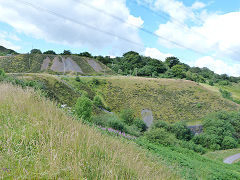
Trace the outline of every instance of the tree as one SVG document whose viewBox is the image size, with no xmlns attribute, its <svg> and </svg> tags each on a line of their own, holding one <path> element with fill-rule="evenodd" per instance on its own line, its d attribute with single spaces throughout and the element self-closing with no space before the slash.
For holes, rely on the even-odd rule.
<svg viewBox="0 0 240 180">
<path fill-rule="evenodd" d="M 90 99 L 83 95 L 84 96 L 82 96 L 78 98 L 74 108 L 75 112 L 76 115 L 80 118 L 84 120 L 85 120 L 89 121 L 92 114 L 92 111 L 93 105 Z"/>
<path fill-rule="evenodd" d="M 72 54 L 70 50 L 64 50 L 62 54 L 63 55 L 71 55 Z"/>
<path fill-rule="evenodd" d="M 91 59 L 92 55 L 88 52 L 83 52 L 79 54 L 79 56 L 90 57 Z"/>
<path fill-rule="evenodd" d="M 32 49 L 30 52 L 30 54 L 42 54 L 41 50 L 39 49 Z"/>
<path fill-rule="evenodd" d="M 182 65 L 178 65 L 180 64 L 173 66 L 171 69 L 174 76 L 180 78 L 185 78 L 186 76 L 186 70 L 184 66 Z"/>
<path fill-rule="evenodd" d="M 171 56 L 173 57 L 167 57 L 165 60 L 165 64 L 170 68 L 171 68 L 176 65 L 180 63 L 179 59 L 177 57 Z"/>
<path fill-rule="evenodd" d="M 47 51 L 46 51 L 42 54 L 47 54 L 56 55 L 56 54 L 53 50 L 49 50 Z"/>
</svg>

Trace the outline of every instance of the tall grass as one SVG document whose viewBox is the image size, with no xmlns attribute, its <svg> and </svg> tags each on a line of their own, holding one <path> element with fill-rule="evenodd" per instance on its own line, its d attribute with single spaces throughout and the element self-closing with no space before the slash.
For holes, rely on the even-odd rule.
<svg viewBox="0 0 240 180">
<path fill-rule="evenodd" d="M 145 151 L 140 149 L 130 142 L 112 137 L 102 134 L 95 129 L 82 124 L 68 116 L 52 102 L 41 97 L 30 89 L 21 89 L 8 84 L 0 84 L 0 178 L 41 179 L 67 178 L 68 179 L 179 179 L 177 175 L 173 173 L 165 165 L 154 160 L 150 155 L 148 156 Z"/>
</svg>

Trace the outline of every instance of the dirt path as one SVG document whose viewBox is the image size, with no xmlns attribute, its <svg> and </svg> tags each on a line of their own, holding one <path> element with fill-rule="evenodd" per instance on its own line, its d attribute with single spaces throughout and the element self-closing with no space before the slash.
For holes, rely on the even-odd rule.
<svg viewBox="0 0 240 180">
<path fill-rule="evenodd" d="M 227 164 L 230 164 L 235 163 L 233 162 L 237 160 L 240 159 L 240 153 L 233 155 L 226 158 L 225 158 L 223 162 Z"/>
</svg>

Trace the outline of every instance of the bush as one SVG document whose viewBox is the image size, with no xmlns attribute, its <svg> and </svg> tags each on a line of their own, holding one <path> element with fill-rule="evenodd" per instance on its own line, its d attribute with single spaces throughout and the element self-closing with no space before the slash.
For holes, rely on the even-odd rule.
<svg viewBox="0 0 240 180">
<path fill-rule="evenodd" d="M 229 149 L 236 148 L 238 143 L 237 142 L 233 137 L 228 136 L 224 137 L 224 138 L 222 142 L 222 148 L 225 149 Z"/>
<path fill-rule="evenodd" d="M 124 122 L 129 125 L 132 125 L 134 121 L 134 117 L 133 110 L 129 109 L 125 109 L 120 112 L 120 117 L 123 121 Z"/>
<path fill-rule="evenodd" d="M 77 82 L 81 82 L 81 80 L 78 75 L 75 79 Z"/>
<path fill-rule="evenodd" d="M 133 125 L 134 124 L 141 132 L 143 132 L 147 130 L 147 126 L 144 121 L 138 118 L 134 119 Z"/>
<path fill-rule="evenodd" d="M 139 137 L 141 134 L 137 126 L 136 125 L 132 125 L 130 126 L 126 126 L 126 133 L 131 134 L 131 135 Z"/>
<path fill-rule="evenodd" d="M 166 131 L 165 129 L 161 128 L 152 128 L 152 129 L 146 132 L 145 135 L 145 136 L 150 142 L 164 145 L 166 146 L 175 145 L 177 144 L 177 140 L 174 135 Z"/>
<path fill-rule="evenodd" d="M 85 96 L 82 96 L 78 98 L 76 104 L 74 108 L 75 113 L 78 117 L 84 119 L 82 120 L 86 120 L 89 121 L 91 116 L 92 112 L 93 105 L 90 99 Z"/>
<path fill-rule="evenodd" d="M 2 69 L 0 69 L 0 76 L 5 77 L 5 71 Z"/>
<path fill-rule="evenodd" d="M 193 135 L 191 131 L 187 126 L 185 122 L 178 122 L 174 124 L 173 124 L 171 129 L 172 133 L 174 133 L 175 134 L 177 139 L 184 140 L 190 141 L 188 140 L 192 139 Z"/>
<path fill-rule="evenodd" d="M 111 116 L 108 120 L 107 125 L 108 126 L 116 130 L 118 130 L 122 132 L 126 132 L 127 130 L 125 126 L 124 122 L 123 122 L 120 120 L 115 116 Z"/>
<path fill-rule="evenodd" d="M 93 104 L 98 107 L 103 107 L 104 106 L 102 102 L 102 100 L 100 96 L 96 95 L 93 100 Z"/>
</svg>

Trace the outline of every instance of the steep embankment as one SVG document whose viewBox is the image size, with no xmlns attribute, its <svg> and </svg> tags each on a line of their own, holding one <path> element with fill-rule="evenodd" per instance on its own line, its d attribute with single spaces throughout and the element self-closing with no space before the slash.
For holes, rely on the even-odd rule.
<svg viewBox="0 0 240 180">
<path fill-rule="evenodd" d="M 143 109 L 147 109 L 152 111 L 155 120 L 162 120 L 172 122 L 183 120 L 185 120 L 189 122 L 201 120 L 201 118 L 209 113 L 221 110 L 227 110 L 227 111 L 240 109 L 238 105 L 228 100 L 224 99 L 215 93 L 192 81 L 169 79 L 155 79 L 149 78 L 127 77 L 104 77 L 92 78 L 82 77 L 80 82 L 78 82 L 73 78 L 66 78 L 72 85 L 79 89 L 81 89 L 84 85 L 91 89 L 89 92 L 101 95 L 112 110 L 116 112 L 126 108 L 130 108 L 134 110 L 137 116 L 140 116 Z M 97 79 L 101 82 L 97 84 L 93 84 L 93 79 Z"/>
<path fill-rule="evenodd" d="M 162 164 L 146 156 L 145 152 L 136 147 L 134 144 L 126 142 L 117 138 L 107 136 L 102 134 L 95 129 L 82 124 L 68 116 L 61 110 L 56 108 L 55 104 L 41 97 L 37 94 L 30 90 L 23 90 L 7 84 L 0 84 L 0 168 L 0 178 L 41 179 L 136 179 L 178 179 L 178 177 Z"/>
<path fill-rule="evenodd" d="M 65 56 L 61 55 L 56 55 L 34 54 L 22 54 L 20 55 L 12 56 L 8 57 L 4 57 L 0 58 L 0 68 L 4 69 L 6 73 L 18 73 L 25 72 L 23 73 L 29 72 L 34 73 L 41 72 L 45 71 L 55 73 L 76 73 L 85 75 L 108 74 L 112 74 L 112 71 L 100 62 L 94 59 L 89 58 L 85 57 L 81 57 L 76 55 Z"/>
</svg>

